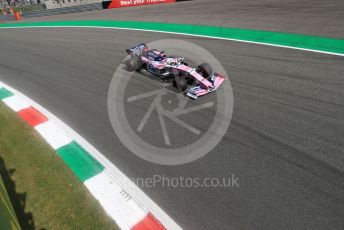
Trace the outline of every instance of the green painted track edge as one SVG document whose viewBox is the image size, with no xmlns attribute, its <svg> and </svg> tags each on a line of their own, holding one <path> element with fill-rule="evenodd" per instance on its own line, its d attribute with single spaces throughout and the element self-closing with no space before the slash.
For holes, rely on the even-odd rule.
<svg viewBox="0 0 344 230">
<path fill-rule="evenodd" d="M 79 179 L 83 182 L 92 177 L 97 175 L 103 171 L 105 167 L 101 164 L 94 158 L 84 149 L 76 142 L 74 141 L 64 146 L 63 146 L 56 150 L 57 153 L 74 173 Z"/>
<path fill-rule="evenodd" d="M 33 22 L 24 22 L 16 23 L 0 24 L 0 28 L 12 28 L 35 27 L 97 27 L 110 28 L 129 29 L 183 34 L 209 37 L 223 39 L 236 40 L 257 43 L 301 49 L 316 51 L 341 55 L 344 55 L 344 40 L 342 39 L 329 38 L 317 36 L 305 35 L 280 32 L 267 31 L 248 29 L 200 25 L 151 22 L 123 21 L 93 20 L 83 20 L 81 21 L 55 21 Z"/>
<path fill-rule="evenodd" d="M 0 100 L 2 100 L 6 98 L 14 95 L 13 93 L 9 91 L 5 88 L 0 87 Z"/>
</svg>

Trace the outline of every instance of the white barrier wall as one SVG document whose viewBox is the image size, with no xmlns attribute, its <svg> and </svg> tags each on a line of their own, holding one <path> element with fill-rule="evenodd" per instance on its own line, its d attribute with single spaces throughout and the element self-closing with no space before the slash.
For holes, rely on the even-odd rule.
<svg viewBox="0 0 344 230">
<path fill-rule="evenodd" d="M 66 7 L 77 6 L 91 4 L 97 3 L 101 3 L 103 1 L 101 0 L 58 0 L 60 1 L 52 0 L 47 0 L 49 1 L 45 1 L 46 8 L 49 9 L 61 8 Z"/>
</svg>

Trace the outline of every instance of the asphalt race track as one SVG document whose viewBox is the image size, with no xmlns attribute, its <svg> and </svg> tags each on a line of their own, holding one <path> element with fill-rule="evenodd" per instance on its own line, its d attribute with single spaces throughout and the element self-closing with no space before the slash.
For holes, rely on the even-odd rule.
<svg viewBox="0 0 344 230">
<path fill-rule="evenodd" d="M 37 101 L 83 136 L 129 177 L 151 177 L 159 174 L 168 177 L 229 177 L 233 174 L 239 178 L 240 188 L 169 188 L 165 187 L 143 188 L 145 192 L 185 229 L 344 229 L 344 119 L 344 58 L 335 56 L 290 49 L 177 35 L 131 31 L 81 28 L 44 28 L 38 29 L 9 29 L 0 31 L 1 50 L 0 55 L 0 79 Z M 114 72 L 125 56 L 124 49 L 142 41 L 149 42 L 166 38 L 180 39 L 199 45 L 215 56 L 229 74 L 234 96 L 234 108 L 231 124 L 221 143 L 212 151 L 200 160 L 180 166 L 163 166 L 149 163 L 135 156 L 119 140 L 111 126 L 107 110 L 107 96 L 110 83 Z M 319 28 L 318 33 L 313 26 L 290 27 L 292 31 L 314 34 L 324 34 L 333 37 L 343 36 L 342 19 L 337 28 Z M 129 90 L 141 92 L 151 81 L 143 78 Z M 129 113 L 141 118 L 144 113 L 140 106 L 131 106 Z M 160 134 L 159 126 L 151 126 L 147 136 L 154 138 Z M 193 124 L 199 125 L 212 115 L 193 116 Z M 338 17 L 328 17 L 326 23 L 334 25 Z M 175 136 L 173 140 L 182 141 L 185 136 Z M 135 8 L 122 10 L 133 14 Z M 157 10 L 157 5 L 146 9 Z M 285 28 L 277 22 L 276 28 Z M 268 18 L 270 26 L 275 22 Z M 87 12 L 88 16 L 97 12 Z M 230 19 L 226 26 L 232 25 Z"/>
</svg>

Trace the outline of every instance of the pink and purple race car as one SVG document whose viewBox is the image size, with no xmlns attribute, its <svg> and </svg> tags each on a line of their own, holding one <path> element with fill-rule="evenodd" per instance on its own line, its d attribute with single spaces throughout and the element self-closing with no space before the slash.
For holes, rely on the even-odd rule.
<svg viewBox="0 0 344 230">
<path fill-rule="evenodd" d="M 168 57 L 164 51 L 158 51 L 154 49 L 150 49 L 143 43 L 125 50 L 131 58 L 127 62 L 127 68 L 132 71 L 143 70 L 147 71 L 152 74 L 159 77 L 164 81 L 171 80 L 173 81 L 173 85 L 181 92 L 186 92 L 186 95 L 194 99 L 214 91 L 224 82 L 225 76 L 213 72 L 211 66 L 205 62 L 196 68 L 189 67 L 184 61 L 184 58 L 169 56 Z"/>
</svg>

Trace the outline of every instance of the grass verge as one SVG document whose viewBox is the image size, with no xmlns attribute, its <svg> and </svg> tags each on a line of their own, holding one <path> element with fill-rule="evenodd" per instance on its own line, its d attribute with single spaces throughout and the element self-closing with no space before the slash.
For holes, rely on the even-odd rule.
<svg viewBox="0 0 344 230">
<path fill-rule="evenodd" d="M 0 177 L 0 229 L 17 230 L 21 229 L 20 228 L 19 223 L 16 216 L 9 198 L 4 184 L 1 175 Z"/>
<path fill-rule="evenodd" d="M 12 203 L 15 210 L 22 229 L 74 229 L 118 229 L 113 220 L 107 216 L 99 204 L 57 155 L 44 141 L 34 129 L 21 120 L 17 115 L 0 102 L 0 172 L 2 176 Z"/>
</svg>

